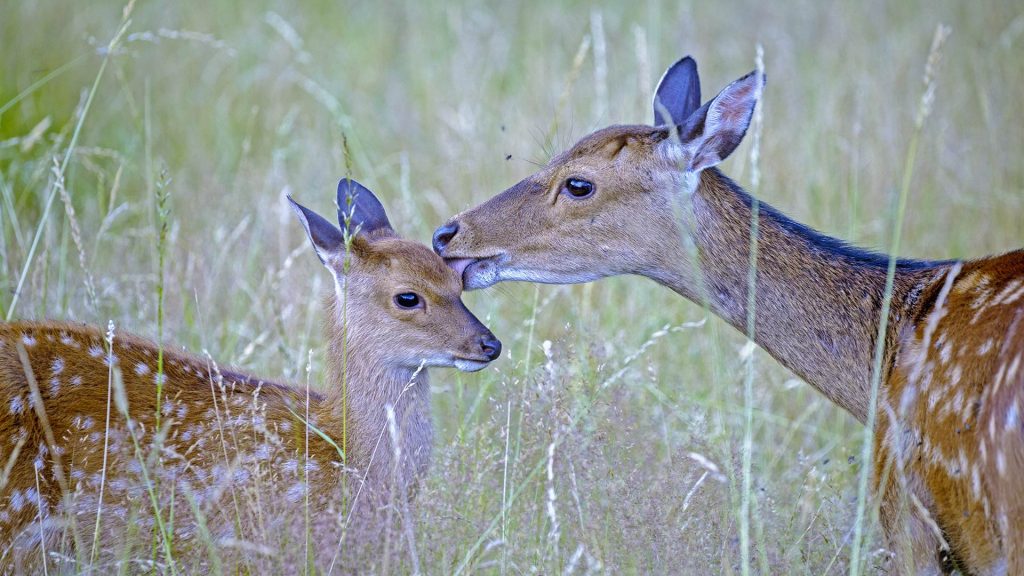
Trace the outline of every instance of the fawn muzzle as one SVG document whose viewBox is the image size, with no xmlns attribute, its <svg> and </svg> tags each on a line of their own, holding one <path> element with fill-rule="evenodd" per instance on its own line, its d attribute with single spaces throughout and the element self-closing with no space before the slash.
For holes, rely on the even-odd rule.
<svg viewBox="0 0 1024 576">
<path fill-rule="evenodd" d="M 500 355 L 502 348 L 501 342 L 492 334 L 489 332 L 481 336 L 480 345 L 482 354 L 490 361 L 496 360 Z"/>
</svg>

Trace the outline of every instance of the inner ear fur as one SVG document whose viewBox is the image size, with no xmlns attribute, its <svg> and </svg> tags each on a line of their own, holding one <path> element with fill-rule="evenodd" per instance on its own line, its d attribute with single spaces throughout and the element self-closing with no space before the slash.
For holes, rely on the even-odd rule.
<svg viewBox="0 0 1024 576">
<path fill-rule="evenodd" d="M 619 136 L 610 141 L 604 146 L 602 151 L 608 159 L 614 159 L 630 144 L 630 138 L 627 136 Z"/>
</svg>

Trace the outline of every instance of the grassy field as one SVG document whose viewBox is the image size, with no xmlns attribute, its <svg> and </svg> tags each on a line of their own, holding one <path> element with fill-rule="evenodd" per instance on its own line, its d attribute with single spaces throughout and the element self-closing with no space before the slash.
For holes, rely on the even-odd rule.
<svg viewBox="0 0 1024 576">
<path fill-rule="evenodd" d="M 936 24 L 951 25 L 931 114 L 922 133 L 900 253 L 925 258 L 976 256 L 1024 246 L 1024 64 L 1024 5 L 1019 1 L 765 2 L 493 3 L 218 0 L 173 3 L 138 0 L 121 36 L 122 2 L 0 1 L 0 317 L 77 320 L 157 336 L 159 194 L 168 192 L 165 339 L 258 374 L 301 381 L 311 349 L 315 375 L 324 369 L 319 297 L 330 285 L 284 199 L 286 193 L 327 214 L 338 178 L 349 175 L 378 192 L 400 233 L 426 242 L 437 224 L 509 186 L 582 135 L 606 124 L 650 121 L 650 94 L 663 69 L 687 52 L 699 62 L 706 97 L 753 68 L 756 45 L 762 44 L 768 80 L 763 102 L 760 198 L 820 230 L 871 247 L 887 246 L 893 206 L 922 90 L 921 76 Z M 492 369 L 469 375 L 440 370 L 434 374 L 435 463 L 415 502 L 411 520 L 375 547 L 343 550 L 335 572 L 510 573 L 741 573 L 738 519 L 744 417 L 742 336 L 689 302 L 640 278 L 618 278 L 580 287 L 505 285 L 464 296 L 468 306 L 503 340 L 506 351 Z M 751 570 L 760 574 L 840 574 L 848 571 L 863 428 L 761 352 L 756 352 Z M 326 529 L 315 534 L 312 563 L 292 566 L 294 535 L 258 543 L 268 571 L 328 571 L 338 546 Z M 129 557 L 109 549 L 99 570 L 167 571 L 162 555 L 143 535 L 124 534 Z M 750 185 L 749 141 L 723 167 L 739 184 Z M 865 574 L 884 565 L 876 531 L 870 531 Z M 198 553 L 183 563 L 197 571 L 207 560 Z M 225 572 L 263 571 L 244 564 L 222 566 Z"/>
</svg>

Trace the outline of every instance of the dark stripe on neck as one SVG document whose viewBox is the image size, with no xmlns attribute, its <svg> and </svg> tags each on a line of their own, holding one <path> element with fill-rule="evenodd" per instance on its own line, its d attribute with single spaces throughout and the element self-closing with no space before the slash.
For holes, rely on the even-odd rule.
<svg viewBox="0 0 1024 576">
<path fill-rule="evenodd" d="M 840 239 L 829 236 L 790 218 L 762 200 L 759 204 L 760 218 L 769 220 L 787 233 L 805 241 L 811 247 L 823 253 L 826 258 L 841 258 L 854 265 L 885 270 L 889 265 L 889 255 L 867 249 L 854 246 Z M 749 209 L 752 205 L 753 197 L 715 167 L 711 169 L 712 177 L 719 183 L 729 188 Z M 953 263 L 951 261 L 935 261 L 901 258 L 897 258 L 897 268 L 906 271 L 925 270 L 936 266 Z"/>
</svg>

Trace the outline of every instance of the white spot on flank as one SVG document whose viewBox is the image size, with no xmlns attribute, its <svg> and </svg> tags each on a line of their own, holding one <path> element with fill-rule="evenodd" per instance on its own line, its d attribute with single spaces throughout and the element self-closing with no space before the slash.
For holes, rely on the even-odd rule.
<svg viewBox="0 0 1024 576">
<path fill-rule="evenodd" d="M 73 346 L 77 347 L 77 343 L 69 334 L 65 332 L 60 332 L 60 342 L 67 346 Z"/>
<path fill-rule="evenodd" d="M 1021 364 L 1022 355 L 1017 355 L 1011 364 L 1005 378 L 1008 383 L 1014 381 Z"/>
<path fill-rule="evenodd" d="M 25 406 L 24 399 L 19 395 L 12 397 L 10 404 L 10 413 L 14 415 L 20 415 L 24 410 Z"/>
<path fill-rule="evenodd" d="M 93 427 L 95 423 L 94 419 L 88 416 L 76 415 L 72 421 L 72 425 L 81 430 L 86 430 Z"/>
<path fill-rule="evenodd" d="M 300 501 L 302 497 L 305 492 L 306 488 L 305 484 L 298 482 L 289 487 L 286 493 L 286 499 L 292 503 L 296 503 Z"/>
<path fill-rule="evenodd" d="M 1018 426 L 1019 420 L 1019 409 L 1018 404 L 1014 401 L 1007 412 L 1006 419 L 1006 427 L 1008 431 L 1011 431 Z"/>
<path fill-rule="evenodd" d="M 26 347 L 30 347 L 34 346 L 37 342 L 34 336 L 30 334 L 23 334 L 22 341 Z"/>
<path fill-rule="evenodd" d="M 97 358 L 103 355 L 103 350 L 101 346 L 95 345 L 91 345 L 88 350 L 89 356 Z"/>
<path fill-rule="evenodd" d="M 140 376 L 146 375 L 150 370 L 147 364 L 141 362 L 136 364 L 135 369 L 135 373 Z"/>
<path fill-rule="evenodd" d="M 51 368 L 53 375 L 58 375 L 62 373 L 65 365 L 64 360 L 60 357 L 56 357 L 53 362 Z"/>
<path fill-rule="evenodd" d="M 942 348 L 941 353 L 941 358 L 942 364 L 946 364 L 950 361 L 952 353 L 952 345 L 947 345 Z"/>
<path fill-rule="evenodd" d="M 167 381 L 167 377 L 166 372 L 162 374 L 154 374 L 154 384 L 159 385 L 164 385 Z"/>
<path fill-rule="evenodd" d="M 50 379 L 49 384 L 49 392 L 51 396 L 55 396 L 59 393 L 61 384 L 58 377 L 55 376 Z"/>
<path fill-rule="evenodd" d="M 289 459 L 284 463 L 283 467 L 284 471 L 290 474 L 296 474 L 298 466 L 298 461 L 294 459 Z"/>
<path fill-rule="evenodd" d="M 1005 304 L 1009 304 L 1014 302 L 1020 299 L 1024 294 L 1024 286 L 1023 286 L 1012 294 L 1009 294 L 1005 297 L 1004 302 Z"/>
<path fill-rule="evenodd" d="M 40 502 L 39 495 L 36 489 L 31 487 L 26 489 L 24 494 L 25 500 L 27 504 L 32 504 L 40 506 L 45 509 L 46 505 L 45 501 Z"/>
<path fill-rule="evenodd" d="M 978 355 L 983 356 L 987 354 L 992 349 L 993 345 L 993 339 L 989 338 L 978 348 Z"/>
<path fill-rule="evenodd" d="M 14 490 L 10 497 L 10 505 L 12 509 L 16 512 L 20 512 L 23 508 L 25 504 L 25 498 L 21 491 L 22 490 Z"/>
<path fill-rule="evenodd" d="M 971 476 L 972 480 L 971 489 L 972 487 L 972 494 L 975 500 L 979 499 L 981 494 L 981 489 L 980 474 L 979 467 L 975 464 L 972 468 Z"/>
<path fill-rule="evenodd" d="M 949 383 L 951 384 L 955 384 L 959 382 L 961 378 L 962 374 L 962 368 L 959 364 L 954 366 Z"/>
<path fill-rule="evenodd" d="M 1005 304 L 1016 300 L 1021 294 L 1016 292 L 1021 286 L 1024 280 L 1018 278 L 1008 283 L 1004 288 L 994 299 L 993 304 Z"/>
<path fill-rule="evenodd" d="M 76 387 L 80 386 L 82 383 L 82 377 L 77 375 L 73 376 L 70 380 L 71 385 L 75 386 Z"/>
</svg>

